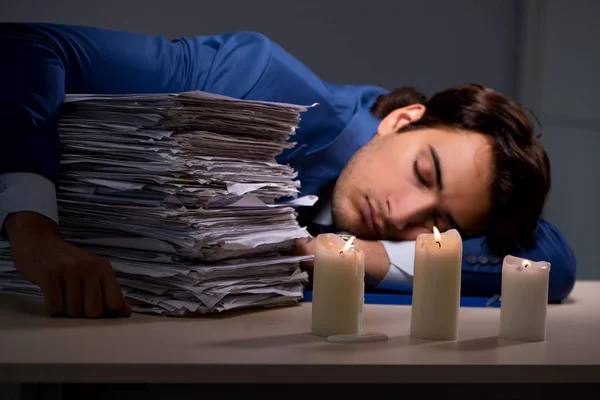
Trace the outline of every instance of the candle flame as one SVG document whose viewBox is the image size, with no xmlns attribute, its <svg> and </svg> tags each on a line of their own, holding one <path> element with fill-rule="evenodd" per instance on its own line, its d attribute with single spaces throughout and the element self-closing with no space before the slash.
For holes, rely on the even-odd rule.
<svg viewBox="0 0 600 400">
<path fill-rule="evenodd" d="M 441 248 L 441 236 L 439 231 L 437 227 L 435 226 L 433 226 L 435 242 L 438 244 L 439 248 L 440 250 Z"/>
<path fill-rule="evenodd" d="M 339 253 L 342 254 L 343 252 L 348 250 L 352 246 L 354 239 L 355 241 L 355 236 L 351 236 L 343 247 L 340 251 Z"/>
<path fill-rule="evenodd" d="M 433 226 L 434 236 L 436 242 L 440 242 L 441 240 L 441 236 L 439 231 L 437 227 L 435 226 Z"/>
<path fill-rule="evenodd" d="M 527 260 L 523 260 L 522 262 L 522 266 L 525 268 L 530 267 L 531 265 L 531 263 Z"/>
</svg>

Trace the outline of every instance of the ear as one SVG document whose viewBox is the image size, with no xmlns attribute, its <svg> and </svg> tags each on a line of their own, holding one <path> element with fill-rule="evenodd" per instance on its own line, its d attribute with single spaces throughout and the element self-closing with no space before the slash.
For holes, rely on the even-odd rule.
<svg viewBox="0 0 600 400">
<path fill-rule="evenodd" d="M 412 105 L 397 109 L 388 114 L 380 123 L 378 128 L 377 135 L 383 136 L 389 133 L 395 133 L 400 129 L 409 124 L 420 119 L 423 115 L 426 109 L 423 104 L 414 104 Z"/>
</svg>

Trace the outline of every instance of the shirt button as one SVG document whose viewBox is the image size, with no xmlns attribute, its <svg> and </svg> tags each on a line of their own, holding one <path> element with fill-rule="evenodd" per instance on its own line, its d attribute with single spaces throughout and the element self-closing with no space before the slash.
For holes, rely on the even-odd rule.
<svg viewBox="0 0 600 400">
<path fill-rule="evenodd" d="M 472 265 L 476 264 L 477 262 L 477 258 L 475 255 L 471 254 L 470 254 L 465 257 L 465 258 L 467 262 L 468 263 Z"/>
<path fill-rule="evenodd" d="M 501 258 L 499 256 L 495 255 L 490 255 L 488 259 L 491 264 L 496 265 L 500 264 L 501 260 Z"/>
</svg>

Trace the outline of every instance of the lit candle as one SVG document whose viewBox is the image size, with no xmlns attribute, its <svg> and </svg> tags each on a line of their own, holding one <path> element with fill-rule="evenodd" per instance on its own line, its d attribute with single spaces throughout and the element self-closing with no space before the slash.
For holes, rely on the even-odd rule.
<svg viewBox="0 0 600 400">
<path fill-rule="evenodd" d="M 339 236 L 334 234 L 321 234 L 316 237 L 317 242 L 313 265 L 312 327 L 310 332 L 319 336 L 326 336 L 346 334 L 360 334 L 362 329 L 362 312 L 364 301 L 364 279 L 365 271 L 364 254 L 360 251 L 354 249 L 352 245 L 354 237 L 350 238 L 347 242 Z"/>
<path fill-rule="evenodd" d="M 454 340 L 458 338 L 458 323 L 460 303 L 462 256 L 462 239 L 457 229 L 451 229 L 441 234 L 435 226 L 433 234 L 419 234 L 416 240 L 415 249 L 412 303 L 411 316 L 411 336 L 418 339 L 435 340 Z"/>
<path fill-rule="evenodd" d="M 514 256 L 508 255 L 503 259 L 501 293 L 500 302 L 501 306 L 500 329 L 500 337 L 508 340 L 521 341 L 544 341 L 546 337 L 546 325 L 549 282 L 550 263 L 545 261 L 535 262 Z"/>
</svg>

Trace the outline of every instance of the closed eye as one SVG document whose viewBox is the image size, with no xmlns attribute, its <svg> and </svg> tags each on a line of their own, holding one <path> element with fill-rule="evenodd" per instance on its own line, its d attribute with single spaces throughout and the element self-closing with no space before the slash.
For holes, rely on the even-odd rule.
<svg viewBox="0 0 600 400">
<path fill-rule="evenodd" d="M 413 171 L 416 178 L 419 183 L 423 186 L 427 187 L 428 185 L 420 171 L 418 165 L 416 158 L 415 161 L 413 163 Z"/>
</svg>

